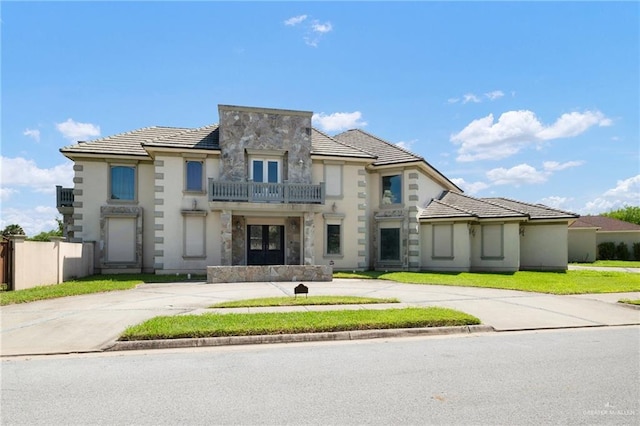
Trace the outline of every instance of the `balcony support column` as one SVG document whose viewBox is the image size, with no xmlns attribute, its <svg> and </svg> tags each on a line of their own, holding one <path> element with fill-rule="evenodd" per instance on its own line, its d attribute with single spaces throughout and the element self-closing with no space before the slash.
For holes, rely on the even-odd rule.
<svg viewBox="0 0 640 426">
<path fill-rule="evenodd" d="M 315 255 L 314 257 L 315 250 L 314 246 L 315 236 L 315 224 L 314 217 L 315 213 L 311 212 L 304 212 L 303 217 L 303 224 L 304 228 L 303 232 L 304 246 L 304 265 L 315 265 Z"/>
<path fill-rule="evenodd" d="M 220 214 L 220 225 L 221 229 L 220 233 L 221 237 L 221 266 L 231 266 L 233 257 L 232 234 L 233 230 L 232 225 L 232 211 L 228 210 L 222 210 Z"/>
</svg>

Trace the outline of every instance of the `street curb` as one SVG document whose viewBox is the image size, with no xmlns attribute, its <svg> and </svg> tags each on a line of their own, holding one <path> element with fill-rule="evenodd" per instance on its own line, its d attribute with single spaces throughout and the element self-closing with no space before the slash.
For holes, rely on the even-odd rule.
<svg viewBox="0 0 640 426">
<path fill-rule="evenodd" d="M 312 342 L 348 340 L 357 340 L 381 338 L 404 337 L 427 335 L 465 334 L 495 331 L 493 327 L 486 325 L 472 325 L 468 326 L 438 327 L 391 329 L 361 330 L 334 332 L 268 335 L 195 338 L 170 339 L 156 340 L 117 341 L 102 348 L 103 351 L 116 351 L 183 348 L 206 347 L 234 345 L 266 344 L 281 343 Z"/>
</svg>

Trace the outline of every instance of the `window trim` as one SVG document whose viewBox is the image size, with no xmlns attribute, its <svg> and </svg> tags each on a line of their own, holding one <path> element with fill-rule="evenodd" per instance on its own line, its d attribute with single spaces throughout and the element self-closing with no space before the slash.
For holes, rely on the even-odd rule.
<svg viewBox="0 0 640 426">
<path fill-rule="evenodd" d="M 206 192 L 205 179 L 206 172 L 205 171 L 206 163 L 204 159 L 192 158 L 184 158 L 184 185 L 183 192 L 190 194 L 203 194 Z M 198 190 L 188 188 L 188 162 L 199 163 L 201 164 L 200 189 Z"/>
<path fill-rule="evenodd" d="M 343 224 L 345 215 L 338 213 L 323 213 L 324 222 L 324 236 L 323 238 L 324 242 L 323 257 L 335 259 L 340 258 L 344 258 L 344 224 Z M 340 226 L 340 253 L 328 253 L 328 225 L 336 225 Z"/>
<path fill-rule="evenodd" d="M 377 255 L 379 263 L 386 265 L 402 265 L 402 227 L 399 223 L 398 226 L 390 226 L 380 227 L 378 230 L 378 255 Z M 383 244 L 382 233 L 383 230 L 387 230 L 390 229 L 397 230 L 398 234 L 398 259 L 383 259 L 382 256 L 382 248 L 381 250 Z"/>
<path fill-rule="evenodd" d="M 325 197 L 328 199 L 344 199 L 344 162 L 324 162 L 323 167 L 323 175 L 325 184 L 325 188 L 329 188 L 328 182 L 327 175 L 328 177 L 327 170 L 327 166 L 339 166 L 339 194 L 335 195 L 330 195 L 325 189 Z"/>
<path fill-rule="evenodd" d="M 454 260 L 454 224 L 432 224 L 432 245 L 431 258 L 435 260 Z M 440 255 L 436 255 L 436 227 L 440 228 L 449 227 L 450 237 L 449 235 L 450 247 L 450 254 L 442 256 Z M 446 230 L 443 231 L 446 232 Z"/>
<path fill-rule="evenodd" d="M 404 205 L 404 173 L 401 171 L 397 171 L 395 172 L 387 172 L 380 175 L 380 190 L 379 194 L 380 198 L 380 206 L 386 208 L 390 207 L 397 208 Z M 383 203 L 384 197 L 384 178 L 393 177 L 397 175 L 400 179 L 400 202 Z"/>
<path fill-rule="evenodd" d="M 504 223 L 488 223 L 481 225 L 481 259 L 486 260 L 504 260 Z M 500 226 L 500 255 L 496 256 L 490 256 L 485 253 L 485 241 L 487 237 L 485 235 L 485 231 L 488 226 Z"/>
<path fill-rule="evenodd" d="M 108 204 L 138 204 L 138 182 L 139 178 L 138 173 L 138 162 L 109 162 L 107 169 L 107 184 L 108 188 L 107 201 Z M 133 199 L 119 199 L 113 198 L 112 181 L 113 177 L 112 172 L 114 167 L 122 167 L 133 168 L 134 173 L 133 176 L 134 181 L 133 184 Z"/>
<path fill-rule="evenodd" d="M 264 155 L 256 156 L 251 155 L 248 159 L 249 165 L 249 171 L 248 176 L 249 180 L 255 182 L 253 174 L 253 165 L 255 161 L 261 161 L 265 167 L 263 169 L 263 179 L 266 174 L 267 180 L 262 183 L 268 183 L 268 163 L 276 161 L 277 165 L 277 183 L 283 183 L 283 158 L 281 157 Z"/>
</svg>

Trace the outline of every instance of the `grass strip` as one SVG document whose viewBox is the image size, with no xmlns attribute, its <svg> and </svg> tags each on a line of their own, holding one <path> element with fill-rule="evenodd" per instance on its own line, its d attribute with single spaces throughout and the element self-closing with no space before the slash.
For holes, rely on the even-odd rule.
<svg viewBox="0 0 640 426">
<path fill-rule="evenodd" d="M 324 296 L 296 297 L 285 296 L 286 297 L 258 298 L 223 302 L 210 306 L 210 308 L 228 308 L 251 307 L 267 307 L 290 306 L 325 305 L 364 304 L 393 303 L 399 303 L 399 300 L 395 298 L 375 298 L 348 296 Z"/>
<path fill-rule="evenodd" d="M 137 325 L 127 328 L 119 340 L 144 340 L 258 335 L 327 332 L 378 329 L 455 326 L 480 324 L 480 320 L 468 314 L 450 309 L 437 307 L 415 308 L 376 310 L 350 310 L 272 313 L 238 314 L 220 314 L 210 313 L 199 315 L 162 316 L 154 318 Z"/>
<path fill-rule="evenodd" d="M 635 305 L 640 305 L 640 299 L 622 299 L 618 301 L 620 302 L 618 303 L 623 303 Z"/>
<path fill-rule="evenodd" d="M 632 268 L 640 268 L 640 261 L 633 261 L 611 260 L 599 260 L 589 263 L 572 263 L 573 265 L 580 266 L 586 266 L 607 267 Z"/>
<path fill-rule="evenodd" d="M 512 273 L 466 272 L 392 272 L 370 271 L 350 273 L 346 272 L 334 272 L 334 278 L 382 279 L 404 283 L 478 287 L 515 290 L 565 295 L 569 294 L 602 293 L 640 291 L 640 274 L 614 271 L 574 270 L 576 271 L 554 272 L 520 271 Z"/>
<path fill-rule="evenodd" d="M 133 288 L 138 285 L 144 283 L 159 283 L 166 282 L 187 281 L 187 275 L 178 275 L 132 274 L 117 274 L 115 275 L 94 275 L 58 284 L 44 286 L 40 286 L 22 290 L 0 292 L 0 305 L 5 305 L 30 302 L 41 300 L 71 296 L 104 292 L 126 290 Z M 198 280 L 201 278 L 192 276 L 192 280 Z"/>
</svg>

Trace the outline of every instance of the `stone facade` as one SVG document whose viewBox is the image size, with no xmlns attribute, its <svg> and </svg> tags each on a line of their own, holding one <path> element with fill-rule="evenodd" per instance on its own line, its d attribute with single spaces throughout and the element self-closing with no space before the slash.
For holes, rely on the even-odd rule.
<svg viewBox="0 0 640 426">
<path fill-rule="evenodd" d="M 221 180 L 232 181 L 244 181 L 248 179 L 248 156 L 252 153 L 270 153 L 277 156 L 281 154 L 283 162 L 282 180 L 294 183 L 311 183 L 311 112 L 250 108 L 220 105 L 219 110 L 220 127 L 219 140 L 221 152 Z"/>
<path fill-rule="evenodd" d="M 332 281 L 333 267 L 324 265 L 262 265 L 260 266 L 211 266 L 207 267 L 207 283 L 224 283 L 247 282 L 284 282 L 307 281 Z"/>
</svg>

